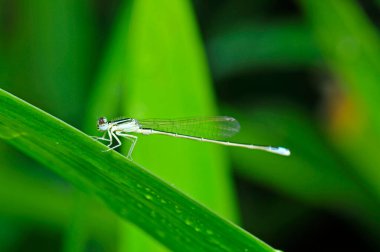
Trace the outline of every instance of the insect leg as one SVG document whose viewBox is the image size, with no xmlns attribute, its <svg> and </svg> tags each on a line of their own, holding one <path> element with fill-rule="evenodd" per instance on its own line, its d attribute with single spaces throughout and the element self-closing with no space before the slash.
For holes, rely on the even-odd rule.
<svg viewBox="0 0 380 252">
<path fill-rule="evenodd" d="M 102 137 L 95 136 L 91 136 L 93 139 L 106 141 L 110 142 L 112 140 L 110 139 L 105 138 L 105 136 L 107 133 L 106 131 L 102 136 Z"/>
<path fill-rule="evenodd" d="M 129 140 L 132 141 L 132 144 L 128 152 L 127 157 L 128 159 L 132 160 L 132 157 L 131 156 L 135 145 L 137 141 L 138 137 L 133 135 L 127 134 L 120 132 L 115 133 L 119 136 L 120 136 L 124 137 Z"/>
<path fill-rule="evenodd" d="M 118 144 L 106 150 L 107 151 L 109 151 L 118 147 L 122 144 L 121 143 L 119 139 L 115 134 L 114 132 L 109 131 L 109 134 L 113 136 L 112 137 L 118 142 Z M 111 142 L 108 146 L 108 147 L 112 145 L 112 140 Z"/>
<path fill-rule="evenodd" d="M 113 137 L 111 137 L 115 135 L 111 132 L 111 130 L 106 131 L 108 132 L 108 137 L 109 135 L 110 143 L 106 146 L 109 147 L 113 144 Z"/>
</svg>

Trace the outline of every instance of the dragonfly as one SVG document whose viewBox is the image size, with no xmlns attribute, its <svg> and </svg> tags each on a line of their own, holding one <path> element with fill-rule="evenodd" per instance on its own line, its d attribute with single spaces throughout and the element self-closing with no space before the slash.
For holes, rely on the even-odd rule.
<svg viewBox="0 0 380 252">
<path fill-rule="evenodd" d="M 117 148 L 122 145 L 119 136 L 131 141 L 131 145 L 127 155 L 128 159 L 132 160 L 132 153 L 138 139 L 138 137 L 130 133 L 135 133 L 145 135 L 150 135 L 155 134 L 187 139 L 204 142 L 212 143 L 221 145 L 237 147 L 264 151 L 288 157 L 291 153 L 289 149 L 282 147 L 262 146 L 260 145 L 246 144 L 224 141 L 224 139 L 228 138 L 238 133 L 240 129 L 240 125 L 238 121 L 232 117 L 226 116 L 216 116 L 212 117 L 205 117 L 174 119 L 155 119 L 139 120 L 132 118 L 125 118 L 108 121 L 106 117 L 100 117 L 97 122 L 97 129 L 104 133 L 102 137 L 94 136 L 95 139 L 109 142 L 107 151 Z M 113 147 L 114 139 L 117 143 Z"/>
</svg>

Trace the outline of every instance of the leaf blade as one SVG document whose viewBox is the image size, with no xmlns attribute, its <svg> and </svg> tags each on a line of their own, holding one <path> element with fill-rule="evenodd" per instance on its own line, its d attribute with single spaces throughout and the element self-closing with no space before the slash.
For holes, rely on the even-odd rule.
<svg viewBox="0 0 380 252">
<path fill-rule="evenodd" d="M 141 228 L 171 249 L 185 251 L 194 251 L 194 249 L 212 251 L 228 250 L 233 251 L 274 251 L 271 247 L 238 227 L 221 218 L 160 180 L 148 171 L 115 152 L 101 152 L 107 147 L 94 141 L 85 134 L 42 111 L 0 89 L 0 130 L 4 130 L 12 135 L 7 139 L 10 143 L 47 166 L 71 182 L 86 191 L 96 194 L 111 208 L 118 214 Z M 0 137 L 4 139 L 4 133 Z"/>
</svg>

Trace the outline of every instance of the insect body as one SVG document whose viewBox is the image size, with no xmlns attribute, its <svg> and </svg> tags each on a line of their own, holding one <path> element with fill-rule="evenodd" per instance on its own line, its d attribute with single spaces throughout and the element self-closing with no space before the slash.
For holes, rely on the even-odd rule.
<svg viewBox="0 0 380 252">
<path fill-rule="evenodd" d="M 219 116 L 215 117 L 191 118 L 172 120 L 155 119 L 145 120 L 138 120 L 131 118 L 127 118 L 108 122 L 106 118 L 102 117 L 98 119 L 97 126 L 98 130 L 105 132 L 102 137 L 93 137 L 99 140 L 109 141 L 107 152 L 120 146 L 121 142 L 118 137 L 124 137 L 132 142 L 132 143 L 127 155 L 127 159 L 132 159 L 131 156 L 138 137 L 129 133 L 138 133 L 146 135 L 153 134 L 158 134 L 181 138 L 213 143 L 222 145 L 239 147 L 244 148 L 260 150 L 286 156 L 290 156 L 290 152 L 287 148 L 235 143 L 219 140 L 221 138 L 227 138 L 237 133 L 240 129 L 240 125 L 234 118 L 225 116 Z M 116 145 L 112 147 L 113 139 L 117 141 Z M 104 137 L 108 134 L 108 138 Z"/>
</svg>

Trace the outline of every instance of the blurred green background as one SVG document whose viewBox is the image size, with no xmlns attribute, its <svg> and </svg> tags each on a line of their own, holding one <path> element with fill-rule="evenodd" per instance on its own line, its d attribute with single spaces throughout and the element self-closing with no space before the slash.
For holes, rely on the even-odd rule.
<svg viewBox="0 0 380 252">
<path fill-rule="evenodd" d="M 239 120 L 243 128 L 233 141 L 287 147 L 293 151 L 291 157 L 282 157 L 271 154 L 152 136 L 140 137 L 133 156 L 134 160 L 224 217 L 234 222 L 274 247 L 286 251 L 380 251 L 380 116 L 379 110 L 380 88 L 380 50 L 379 27 L 380 1 L 358 0 L 301 0 L 177 1 L 163 0 L 117 1 L 85 1 L 63 0 L 52 1 L 0 0 L 0 87 L 91 135 L 96 134 L 96 119 L 100 116 L 114 117 L 123 116 L 142 118 L 156 117 L 165 118 L 212 115 L 230 115 Z M 0 143 L 0 251 L 166 251 L 163 247 L 134 227 L 118 218 L 97 199 L 80 192 L 58 176 L 4 142 Z"/>
</svg>

